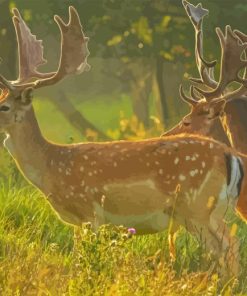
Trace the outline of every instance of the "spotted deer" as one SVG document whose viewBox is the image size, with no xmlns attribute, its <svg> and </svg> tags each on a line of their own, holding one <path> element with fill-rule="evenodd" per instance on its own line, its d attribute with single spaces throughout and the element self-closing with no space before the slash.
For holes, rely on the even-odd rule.
<svg viewBox="0 0 247 296">
<path fill-rule="evenodd" d="M 54 16 L 62 36 L 60 61 L 57 71 L 50 73 L 42 73 L 37 70 L 38 66 L 44 63 L 42 43 L 30 31 L 16 8 L 13 12 L 13 20 L 17 36 L 19 52 L 19 78 L 15 81 L 9 81 L 0 75 L 0 86 L 2 90 L 0 98 L 0 128 L 7 136 L 4 144 L 24 176 L 45 195 L 52 208 L 64 222 L 77 226 L 90 221 L 95 229 L 102 224 L 109 223 L 135 228 L 138 234 L 155 233 L 168 228 L 172 217 L 175 223 L 185 226 L 187 230 L 202 237 L 208 249 L 218 255 L 225 254 L 227 264 L 235 275 L 238 271 L 238 247 L 223 219 L 229 205 L 241 213 L 243 218 L 247 219 L 246 181 L 244 174 L 247 168 L 247 157 L 212 139 L 200 136 L 183 134 L 164 138 L 157 138 L 138 141 L 121 141 L 97 143 L 93 142 L 67 145 L 58 145 L 44 138 L 39 127 L 32 104 L 32 93 L 34 89 L 56 83 L 69 74 L 78 74 L 88 69 L 87 58 L 89 53 L 87 47 L 88 38 L 84 36 L 78 14 L 74 8 L 69 7 L 69 21 L 67 25 L 60 17 Z"/>
<path fill-rule="evenodd" d="M 216 32 L 219 38 L 221 47 L 221 62 L 219 83 L 215 81 L 214 74 L 214 69 L 216 61 L 210 62 L 206 61 L 203 55 L 203 31 L 202 27 L 203 19 L 209 12 L 199 4 L 196 7 L 187 1 L 183 0 L 184 7 L 192 23 L 195 30 L 195 55 L 197 67 L 200 75 L 200 79 L 189 78 L 196 86 L 190 86 L 190 95 L 186 95 L 181 85 L 180 88 L 180 96 L 191 108 L 190 112 L 175 126 L 161 136 L 176 135 L 182 133 L 198 134 L 211 137 L 232 147 L 243 153 L 247 153 L 247 139 L 246 135 L 247 127 L 247 101 L 246 80 L 242 77 L 238 73 L 246 67 L 246 61 L 244 60 L 247 36 L 239 31 L 230 29 L 230 26 L 226 26 L 225 34 L 217 27 Z M 175 224 L 169 236 L 170 248 L 171 257 L 175 257 L 175 233 L 179 226 Z M 241 86 L 232 92 L 226 87 L 233 82 L 238 82 Z"/>
</svg>

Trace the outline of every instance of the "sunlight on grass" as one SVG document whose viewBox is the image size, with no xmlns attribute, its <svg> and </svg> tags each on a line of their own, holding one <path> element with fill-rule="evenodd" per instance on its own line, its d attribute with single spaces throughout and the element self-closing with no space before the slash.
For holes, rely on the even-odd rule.
<svg viewBox="0 0 247 296">
<path fill-rule="evenodd" d="M 224 287 L 217 274 L 212 273 L 207 277 L 206 272 L 212 262 L 208 261 L 199 244 L 188 234 L 182 231 L 178 239 L 176 248 L 178 255 L 174 264 L 170 260 L 168 254 L 167 232 L 155 235 L 139 236 L 131 235 L 125 228 L 106 225 L 101 227 L 97 233 L 92 232 L 90 223 L 83 226 L 77 237 L 75 246 L 73 248 L 73 229 L 60 221 L 51 209 L 49 205 L 40 192 L 28 185 L 24 187 L 13 186 L 13 181 L 6 182 L 0 185 L 0 295 L 179 295 L 182 291 L 183 295 L 217 295 L 221 291 L 225 291 L 223 295 L 230 295 L 234 292 L 247 293 L 246 286 L 246 252 L 244 246 L 247 234 L 241 233 L 241 237 L 244 237 L 242 252 L 243 267 L 244 273 L 238 281 L 233 280 Z M 244 224 L 239 227 L 244 230 Z"/>
</svg>

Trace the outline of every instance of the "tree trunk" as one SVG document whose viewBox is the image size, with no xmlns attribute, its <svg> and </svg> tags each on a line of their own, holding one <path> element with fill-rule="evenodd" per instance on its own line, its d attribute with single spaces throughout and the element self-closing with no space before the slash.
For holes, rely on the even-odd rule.
<svg viewBox="0 0 247 296">
<path fill-rule="evenodd" d="M 164 82 L 164 61 L 162 57 L 158 57 L 157 59 L 156 70 L 156 76 L 159 92 L 161 105 L 162 109 L 163 119 L 165 126 L 168 124 L 169 120 L 169 111 L 165 89 Z"/>
<path fill-rule="evenodd" d="M 139 121 L 143 123 L 144 127 L 148 128 L 149 126 L 149 97 L 151 90 L 151 86 L 152 82 L 150 77 L 150 81 L 145 80 L 143 82 L 142 78 L 136 77 L 135 81 L 131 82 L 132 103 L 132 105 L 134 114 L 137 116 L 138 120 Z"/>
<path fill-rule="evenodd" d="M 145 59 L 137 59 L 133 61 L 127 65 L 128 71 L 128 78 L 129 78 L 132 97 L 132 105 L 133 111 L 139 121 L 143 123 L 144 127 L 148 128 L 150 123 L 149 120 L 149 97 L 152 90 L 152 70 L 153 66 L 150 60 Z"/>
<path fill-rule="evenodd" d="M 54 96 L 51 101 L 54 103 L 63 114 L 73 127 L 78 130 L 81 134 L 89 140 L 95 140 L 95 138 L 98 140 L 110 140 L 110 138 L 91 123 L 86 119 L 84 117 L 74 106 L 63 91 L 60 91 L 58 96 Z M 87 134 L 88 130 L 90 132 Z M 92 131 L 92 135 L 90 135 L 91 133 Z"/>
</svg>

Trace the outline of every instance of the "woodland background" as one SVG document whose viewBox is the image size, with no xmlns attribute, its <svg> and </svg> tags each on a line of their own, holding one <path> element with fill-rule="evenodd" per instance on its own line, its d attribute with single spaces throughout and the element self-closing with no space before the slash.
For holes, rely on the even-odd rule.
<svg viewBox="0 0 247 296">
<path fill-rule="evenodd" d="M 33 34 L 43 41 L 45 57 L 49 62 L 42 68 L 49 71 L 56 69 L 59 57 L 60 36 L 58 28 L 53 19 L 53 15 L 57 14 L 67 19 L 69 5 L 73 5 L 78 11 L 86 34 L 90 38 L 89 47 L 90 52 L 89 63 L 92 67 L 90 71 L 76 77 L 70 77 L 55 86 L 36 91 L 34 98 L 34 106 L 42 132 L 51 141 L 62 143 L 70 143 L 89 140 L 134 139 L 158 136 L 165 130 L 177 123 L 190 109 L 178 96 L 179 83 L 187 84 L 186 79 L 190 76 L 198 76 L 194 58 L 194 31 L 180 0 L 33 0 L 20 0 L 12 1 L 0 0 L 0 73 L 13 81 L 17 76 L 17 46 L 11 16 L 11 9 L 17 6 Z M 177 242 L 178 257 L 175 263 L 171 265 L 168 256 L 167 234 L 127 239 L 119 231 L 102 228 L 96 236 L 90 229 L 82 232 L 83 245 L 75 252 L 71 252 L 73 244 L 73 230 L 58 220 L 42 196 L 27 183 L 18 171 L 13 161 L 2 146 L 4 135 L 0 136 L 0 295 L 180 295 L 213 295 L 233 295 L 237 290 L 242 295 L 247 292 L 247 275 L 246 226 L 233 215 L 228 221 L 239 223 L 238 235 L 241 239 L 241 257 L 243 270 L 239 279 L 222 285 L 216 273 L 209 279 L 199 271 L 208 269 L 210 265 L 201 245 L 190 236 L 184 233 Z M 240 0 L 202 0 L 202 5 L 210 11 L 204 22 L 205 56 L 207 60 L 220 59 L 220 45 L 214 30 L 216 26 L 223 28 L 227 24 L 246 33 L 247 2 Z M 199 3 L 191 0 L 193 4 Z"/>
<path fill-rule="evenodd" d="M 91 71 L 79 76 L 70 77 L 58 85 L 36 92 L 35 103 L 39 120 L 44 133 L 48 138 L 62 142 L 84 140 L 89 129 L 98 131 L 100 141 L 106 136 L 112 138 L 120 138 L 125 136 L 114 130 L 119 128 L 119 123 L 121 119 L 135 116 L 147 131 L 159 122 L 162 130 L 166 129 L 176 123 L 188 110 L 188 106 L 181 101 L 178 94 L 178 85 L 191 75 L 197 75 L 194 58 L 194 31 L 180 0 L 82 0 L 66 1 L 62 0 L 24 1 L 8 1 L 0 0 L 0 55 L 2 59 L 0 67 L 0 73 L 11 79 L 15 79 L 17 70 L 16 42 L 11 17 L 11 8 L 17 6 L 32 31 L 39 39 L 43 39 L 45 55 L 48 61 L 47 66 L 42 66 L 44 70 L 54 70 L 57 66 L 59 54 L 60 39 L 58 27 L 53 20 L 53 15 L 57 14 L 68 18 L 68 5 L 74 5 L 79 12 L 86 35 L 90 37 L 89 49 L 91 54 L 88 62 L 92 65 Z M 240 1 L 216 1 L 208 0 L 200 2 L 211 11 L 204 24 L 205 49 L 206 59 L 211 60 L 219 57 L 220 52 L 218 40 L 215 33 L 215 26 L 223 28 L 226 24 L 245 32 L 245 20 L 247 13 L 247 5 Z M 59 123 L 60 118 L 67 121 L 65 126 Z M 197 0 L 191 2 L 197 5 Z"/>
</svg>

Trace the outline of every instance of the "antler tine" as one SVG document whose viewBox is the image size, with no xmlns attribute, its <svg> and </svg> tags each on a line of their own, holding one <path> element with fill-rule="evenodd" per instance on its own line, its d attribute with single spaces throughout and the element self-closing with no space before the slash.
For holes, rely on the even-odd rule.
<svg viewBox="0 0 247 296">
<path fill-rule="evenodd" d="M 199 102 L 192 97 L 187 96 L 184 92 L 183 87 L 181 84 L 179 88 L 179 93 L 182 100 L 191 105 L 195 107 L 198 103 Z M 193 90 L 192 89 L 193 87 L 190 88 L 190 92 L 192 95 Z"/>
<path fill-rule="evenodd" d="M 192 98 L 198 102 L 199 101 L 202 99 L 196 92 L 197 90 L 197 88 L 193 86 L 191 86 L 190 89 L 190 93 Z"/>
<path fill-rule="evenodd" d="M 71 26 L 69 25 L 76 27 L 74 28 L 78 28 L 78 29 L 82 27 L 80 20 L 80 18 L 76 10 L 73 6 L 70 6 L 69 9 L 69 22 L 68 26 Z"/>
<path fill-rule="evenodd" d="M 233 32 L 243 43 L 246 43 L 247 41 L 247 35 L 240 31 L 235 29 Z"/>
<path fill-rule="evenodd" d="M 242 53 L 247 49 L 247 43 L 240 40 L 236 34 L 232 30 L 230 26 L 226 26 L 225 31 L 225 36 L 220 28 L 216 28 L 216 32 L 220 41 L 221 47 L 221 63 L 220 76 L 219 81 L 217 87 L 213 91 L 209 92 L 204 91 L 200 89 L 196 89 L 208 100 L 210 100 L 217 97 L 222 96 L 224 91 L 228 84 L 235 81 L 243 85 L 244 89 L 247 82 L 245 78 L 240 77 L 239 73 L 241 69 L 245 68 L 247 65 L 247 61 L 242 59 Z M 225 96 L 229 98 L 231 95 L 231 93 Z M 240 88 L 242 93 L 243 89 L 241 86 Z M 236 90 L 232 93 L 236 94 Z"/>
<path fill-rule="evenodd" d="M 211 88 L 216 88 L 217 84 L 212 74 L 210 74 L 214 71 L 209 70 L 214 68 L 216 64 L 216 61 L 209 62 L 204 59 L 203 54 L 203 32 L 202 28 L 203 20 L 204 16 L 208 15 L 208 10 L 203 8 L 201 4 L 195 6 L 185 0 L 183 0 L 183 5 L 193 25 L 195 32 L 195 55 L 197 67 L 200 75 L 200 79 L 194 78 L 189 79 L 198 84 L 204 84 Z"/>
</svg>

